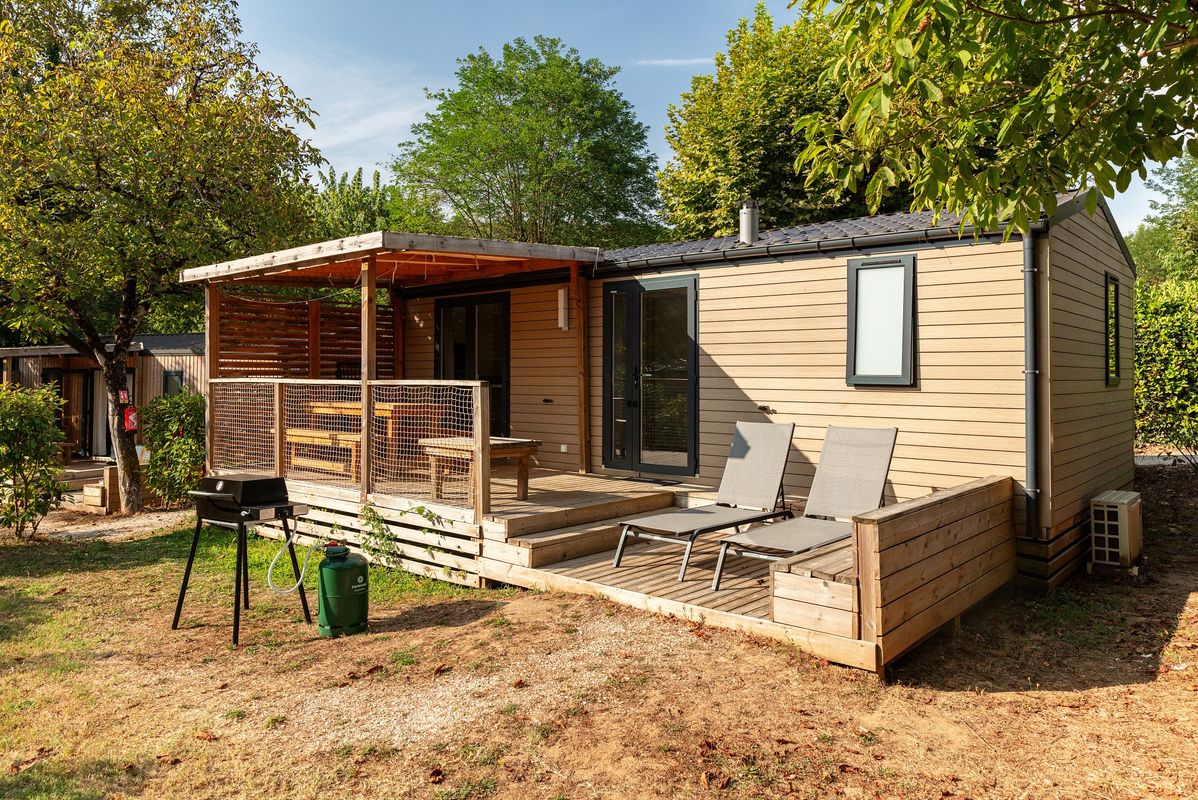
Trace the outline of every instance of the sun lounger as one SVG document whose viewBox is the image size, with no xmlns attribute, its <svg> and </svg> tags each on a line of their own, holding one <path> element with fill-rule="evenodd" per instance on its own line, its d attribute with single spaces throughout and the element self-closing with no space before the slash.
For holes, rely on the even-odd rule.
<svg viewBox="0 0 1198 800">
<path fill-rule="evenodd" d="M 851 535 L 853 515 L 880 508 L 897 433 L 895 428 L 877 429 L 851 428 L 830 426 L 827 430 L 821 455 L 802 517 L 767 525 L 722 539 L 720 552 L 712 584 L 713 591 L 719 588 L 723 566 L 728 553 L 769 560 L 778 560 L 841 540 Z"/>
<path fill-rule="evenodd" d="M 782 482 L 794 428 L 793 424 L 737 422 L 736 428 L 715 504 L 664 512 L 622 521 L 622 531 L 612 565 L 619 568 L 627 538 L 643 538 L 686 545 L 678 580 L 684 580 L 693 544 L 698 536 L 705 533 L 742 527 L 751 523 L 793 516 L 781 506 Z"/>
</svg>

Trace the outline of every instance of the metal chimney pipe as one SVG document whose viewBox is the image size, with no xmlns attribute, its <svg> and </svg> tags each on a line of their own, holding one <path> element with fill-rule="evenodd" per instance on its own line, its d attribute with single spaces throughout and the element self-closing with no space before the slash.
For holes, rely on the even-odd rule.
<svg viewBox="0 0 1198 800">
<path fill-rule="evenodd" d="M 757 201 L 751 198 L 741 201 L 739 215 L 739 241 L 744 244 L 754 244 L 759 240 L 760 209 Z"/>
</svg>

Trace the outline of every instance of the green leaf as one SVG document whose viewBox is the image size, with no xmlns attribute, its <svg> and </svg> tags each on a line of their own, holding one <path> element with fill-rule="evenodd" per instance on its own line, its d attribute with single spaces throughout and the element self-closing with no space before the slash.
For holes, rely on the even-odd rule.
<svg viewBox="0 0 1198 800">
<path fill-rule="evenodd" d="M 930 101 L 935 102 L 940 102 L 943 98 L 943 93 L 937 85 L 927 78 L 921 78 L 920 82 L 925 98 Z"/>
</svg>

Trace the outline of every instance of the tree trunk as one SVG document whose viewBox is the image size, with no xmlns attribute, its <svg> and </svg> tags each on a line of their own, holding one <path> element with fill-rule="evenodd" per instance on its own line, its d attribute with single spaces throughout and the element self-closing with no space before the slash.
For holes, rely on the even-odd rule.
<svg viewBox="0 0 1198 800">
<path fill-rule="evenodd" d="M 116 462 L 122 513 L 134 513 L 142 510 L 142 490 L 141 477 L 135 442 L 135 433 L 125 431 L 122 406 L 119 401 L 121 390 L 128 390 L 128 375 L 123 362 L 114 359 L 101 365 L 108 402 L 108 424 Z"/>
</svg>

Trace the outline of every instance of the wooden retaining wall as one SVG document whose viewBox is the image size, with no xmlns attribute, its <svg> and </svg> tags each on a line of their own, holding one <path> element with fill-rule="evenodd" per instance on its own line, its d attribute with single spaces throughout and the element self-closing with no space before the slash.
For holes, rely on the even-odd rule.
<svg viewBox="0 0 1198 800">
<path fill-rule="evenodd" d="M 384 527 L 393 540 L 398 556 L 386 559 L 386 566 L 401 568 L 416 574 L 476 588 L 481 586 L 479 559 L 481 551 L 481 527 L 469 520 L 473 511 L 413 502 L 381 495 L 370 495 L 367 502 L 382 519 Z M 362 504 L 359 491 L 341 489 L 312 483 L 289 481 L 289 497 L 292 501 L 307 504 L 311 509 L 302 521 L 299 541 L 306 543 L 319 539 L 336 539 L 361 552 L 363 537 L 370 528 L 361 519 Z M 264 535 L 281 538 L 281 523 L 267 521 L 258 530 Z"/>
<path fill-rule="evenodd" d="M 1015 530 L 1013 522 L 1013 479 L 1008 476 L 992 476 L 855 517 L 853 537 L 859 585 L 860 639 L 876 642 L 878 670 L 891 662 L 1011 580 L 1016 573 Z"/>
</svg>

